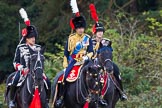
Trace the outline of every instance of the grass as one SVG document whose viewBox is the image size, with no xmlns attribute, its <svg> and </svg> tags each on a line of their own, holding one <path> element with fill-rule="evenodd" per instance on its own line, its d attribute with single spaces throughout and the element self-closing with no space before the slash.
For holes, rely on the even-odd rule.
<svg viewBox="0 0 162 108">
<path fill-rule="evenodd" d="M 7 108 L 5 103 L 4 102 L 4 96 L 5 88 L 5 84 L 0 84 L 0 108 Z"/>
</svg>

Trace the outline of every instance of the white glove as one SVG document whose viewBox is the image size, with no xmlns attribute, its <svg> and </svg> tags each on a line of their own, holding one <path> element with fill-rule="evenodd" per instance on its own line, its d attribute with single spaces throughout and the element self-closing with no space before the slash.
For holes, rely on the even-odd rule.
<svg viewBox="0 0 162 108">
<path fill-rule="evenodd" d="M 87 57 L 89 56 L 83 56 L 82 59 L 83 57 L 83 61 L 90 59 Z"/>
<path fill-rule="evenodd" d="M 16 68 L 20 71 L 23 69 L 23 65 L 20 65 Z"/>
</svg>

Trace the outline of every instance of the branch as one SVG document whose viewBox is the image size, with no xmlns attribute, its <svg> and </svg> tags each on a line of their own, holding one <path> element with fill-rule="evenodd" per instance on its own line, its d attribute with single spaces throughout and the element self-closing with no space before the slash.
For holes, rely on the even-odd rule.
<svg viewBox="0 0 162 108">
<path fill-rule="evenodd" d="M 128 6 L 136 0 L 130 0 L 130 1 L 126 3 L 126 4 L 121 7 L 122 9 Z"/>
</svg>

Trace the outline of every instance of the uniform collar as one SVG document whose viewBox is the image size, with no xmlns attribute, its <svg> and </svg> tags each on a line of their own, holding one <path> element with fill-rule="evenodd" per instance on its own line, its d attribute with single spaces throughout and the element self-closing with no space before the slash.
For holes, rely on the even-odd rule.
<svg viewBox="0 0 162 108">
<path fill-rule="evenodd" d="M 31 46 L 32 45 L 26 44 L 28 46 L 33 50 L 34 50 L 35 52 L 36 48 L 35 44 Z"/>
<path fill-rule="evenodd" d="M 76 33 L 76 34 L 78 37 L 82 37 L 86 34 L 84 33 L 80 35 Z"/>
</svg>

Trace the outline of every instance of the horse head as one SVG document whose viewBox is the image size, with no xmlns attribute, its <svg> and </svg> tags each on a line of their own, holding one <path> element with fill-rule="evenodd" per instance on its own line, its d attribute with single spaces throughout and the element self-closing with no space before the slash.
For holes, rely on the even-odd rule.
<svg viewBox="0 0 162 108">
<path fill-rule="evenodd" d="M 30 74 L 31 74 L 34 81 L 34 85 L 35 84 L 34 86 L 38 86 L 39 88 L 43 83 L 43 77 L 44 67 L 44 63 L 45 57 L 43 56 L 44 50 L 45 49 L 41 49 L 39 48 L 35 50 L 33 50 L 30 48 L 29 47 L 30 54 L 31 54 L 29 62 L 29 66 Z"/>
<path fill-rule="evenodd" d="M 93 94 L 98 94 L 100 91 L 100 73 L 99 72 L 101 68 L 95 65 L 93 61 L 90 60 L 83 70 L 84 71 L 85 79 L 85 83 L 88 91 L 90 95 L 91 93 L 91 97 Z"/>
<path fill-rule="evenodd" d="M 100 48 L 97 52 L 97 63 L 102 67 L 103 67 L 106 72 L 111 73 L 113 72 L 113 67 L 112 56 L 112 52 L 108 47 L 104 46 Z"/>
</svg>

